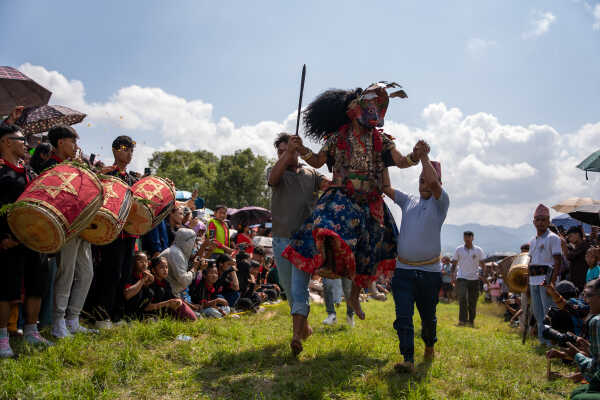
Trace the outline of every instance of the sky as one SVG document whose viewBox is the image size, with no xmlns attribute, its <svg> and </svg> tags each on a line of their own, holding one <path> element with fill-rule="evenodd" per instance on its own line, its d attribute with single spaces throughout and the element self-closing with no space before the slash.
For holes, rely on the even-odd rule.
<svg viewBox="0 0 600 400">
<path fill-rule="evenodd" d="M 89 114 L 82 124 L 75 125 L 81 136 L 81 145 L 86 153 L 98 153 L 104 161 L 111 162 L 110 144 L 115 136 L 127 133 L 139 143 L 131 167 L 142 171 L 153 151 L 179 149 L 205 149 L 224 155 L 246 147 L 274 159 L 273 141 L 278 131 L 294 131 L 301 66 L 308 64 L 304 106 L 325 89 L 362 87 L 379 80 L 397 81 L 407 90 L 408 100 L 391 99 L 385 127 L 402 153 L 408 153 L 419 138 L 430 142 L 432 158 L 442 161 L 444 185 L 452 201 L 446 222 L 460 224 L 469 222 L 513 226 L 530 223 L 533 210 L 539 202 L 549 205 L 574 196 L 600 198 L 596 175 L 586 181 L 585 174 L 574 167 L 600 144 L 600 0 L 458 1 L 449 2 L 391 1 L 297 2 L 119 1 L 86 2 L 76 1 L 45 2 L 22 0 L 18 2 L 0 1 L 0 64 L 16 67 L 54 93 L 49 103 L 68 106 Z M 416 194 L 419 167 L 407 170 L 391 169 L 392 183 L 398 189 Z M 393 213 L 399 217 L 399 208 L 392 206 Z"/>
</svg>

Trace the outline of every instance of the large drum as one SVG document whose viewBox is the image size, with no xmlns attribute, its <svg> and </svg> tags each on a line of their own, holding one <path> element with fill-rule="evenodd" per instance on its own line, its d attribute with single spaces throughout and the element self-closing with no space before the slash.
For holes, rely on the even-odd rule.
<svg viewBox="0 0 600 400">
<path fill-rule="evenodd" d="M 168 181 L 162 178 L 154 176 L 148 176 L 140 180 L 132 186 L 134 198 L 129 216 L 125 225 L 124 230 L 133 235 L 144 235 L 158 225 L 169 213 L 175 205 L 175 189 Z"/>
<path fill-rule="evenodd" d="M 97 212 L 89 226 L 80 233 L 80 236 L 91 243 L 97 245 L 105 245 L 114 241 L 121 232 L 128 218 L 132 203 L 133 196 L 131 188 L 120 179 L 112 176 L 101 176 L 100 180 L 104 189 L 104 195 L 103 204 L 99 211 Z"/>
<path fill-rule="evenodd" d="M 11 230 L 18 240 L 32 250 L 42 253 L 57 253 L 67 241 L 78 234 L 88 226 L 102 204 L 103 198 L 103 188 L 101 183 L 94 173 L 74 163 L 64 162 L 44 172 L 30 184 L 17 200 L 9 212 L 7 218 Z"/>
</svg>

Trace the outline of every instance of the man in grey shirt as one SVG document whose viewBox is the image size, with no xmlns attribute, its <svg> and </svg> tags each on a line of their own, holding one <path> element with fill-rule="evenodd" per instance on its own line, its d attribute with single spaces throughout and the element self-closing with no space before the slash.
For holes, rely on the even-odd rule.
<svg viewBox="0 0 600 400">
<path fill-rule="evenodd" d="M 392 291 L 395 303 L 396 317 L 394 324 L 400 343 L 400 351 L 404 358 L 404 362 L 395 365 L 397 371 L 410 373 L 414 372 L 414 336 L 413 317 L 415 303 L 418 309 L 422 323 L 421 336 L 425 343 L 425 358 L 430 361 L 434 355 L 434 345 L 437 340 L 436 333 L 437 324 L 436 309 L 441 282 L 441 228 L 446 217 L 450 199 L 441 186 L 441 164 L 429 160 L 428 154 L 424 153 L 420 159 L 423 169 L 419 181 L 419 189 L 420 197 L 409 195 L 392 189 L 388 182 L 384 190 L 386 195 L 402 208 L 402 218 L 397 248 L 398 254 L 395 273 L 392 282 Z"/>
<path fill-rule="evenodd" d="M 272 190 L 271 206 L 272 220 L 273 254 L 281 285 L 286 294 L 291 309 L 294 303 L 293 293 L 304 294 L 297 296 L 296 302 L 304 302 L 304 298 L 308 298 L 308 279 L 304 276 L 306 273 L 296 268 L 286 259 L 282 257 L 282 253 L 288 245 L 293 232 L 299 228 L 304 221 L 311 213 L 316 202 L 318 194 L 322 187 L 327 185 L 328 181 L 313 169 L 306 168 L 298 163 L 298 149 L 303 147 L 302 142 L 299 136 L 293 136 L 286 133 L 280 133 L 274 143 L 278 153 L 278 160 L 275 165 L 267 170 L 267 181 Z M 293 337 L 291 345 L 294 354 L 298 354 L 302 350 L 301 341 L 306 339 L 312 332 L 306 316 L 299 314 L 293 314 Z M 291 287 L 295 284 L 294 292 Z"/>
</svg>

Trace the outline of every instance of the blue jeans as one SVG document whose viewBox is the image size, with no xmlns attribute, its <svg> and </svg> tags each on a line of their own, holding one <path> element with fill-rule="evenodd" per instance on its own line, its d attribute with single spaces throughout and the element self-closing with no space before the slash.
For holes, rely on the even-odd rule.
<svg viewBox="0 0 600 400">
<path fill-rule="evenodd" d="M 335 279 L 331 279 L 323 278 L 324 300 L 327 314 L 336 314 L 335 303 L 340 303 L 340 294 L 342 290 L 346 301 L 350 296 L 352 285 L 352 281 L 347 278 Z M 346 302 L 346 312 L 348 316 L 353 316 L 354 313 L 352 308 Z"/>
<path fill-rule="evenodd" d="M 282 287 L 286 294 L 291 310 L 292 315 L 297 314 L 307 317 L 310 311 L 309 300 L 309 292 L 308 287 L 310 279 L 310 274 L 298 269 L 286 259 L 282 257 L 282 253 L 291 241 L 289 238 L 273 237 L 272 244 L 275 262 L 279 275 L 279 279 Z"/>
<path fill-rule="evenodd" d="M 400 351 L 406 362 L 414 362 L 414 332 L 413 319 L 415 303 L 420 314 L 422 326 L 421 336 L 426 346 L 431 347 L 437 342 L 436 331 L 437 324 L 436 311 L 438 300 L 438 295 L 441 285 L 441 274 L 437 272 L 426 272 L 414 270 L 396 269 L 392 281 L 392 291 L 395 303 L 396 319 L 393 325 L 398 334 Z"/>
<path fill-rule="evenodd" d="M 549 345 L 551 344 L 549 340 L 544 339 L 542 335 L 543 331 L 543 321 L 546 313 L 550 307 L 554 305 L 554 303 L 551 298 L 546 292 L 546 287 L 539 285 L 530 285 L 530 304 L 531 310 L 536 319 L 538 335 L 538 338 L 541 343 Z"/>
</svg>

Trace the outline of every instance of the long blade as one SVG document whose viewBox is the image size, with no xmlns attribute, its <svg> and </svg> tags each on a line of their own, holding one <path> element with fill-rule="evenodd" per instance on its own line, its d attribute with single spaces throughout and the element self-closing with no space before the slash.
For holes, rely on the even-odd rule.
<svg viewBox="0 0 600 400">
<path fill-rule="evenodd" d="M 297 116 L 296 132 L 295 133 L 296 137 L 298 135 L 299 129 L 300 116 L 302 104 L 303 95 L 304 87 L 306 72 L 306 65 L 304 64 L 303 66 L 301 79 L 301 83 L 299 100 Z"/>
</svg>

